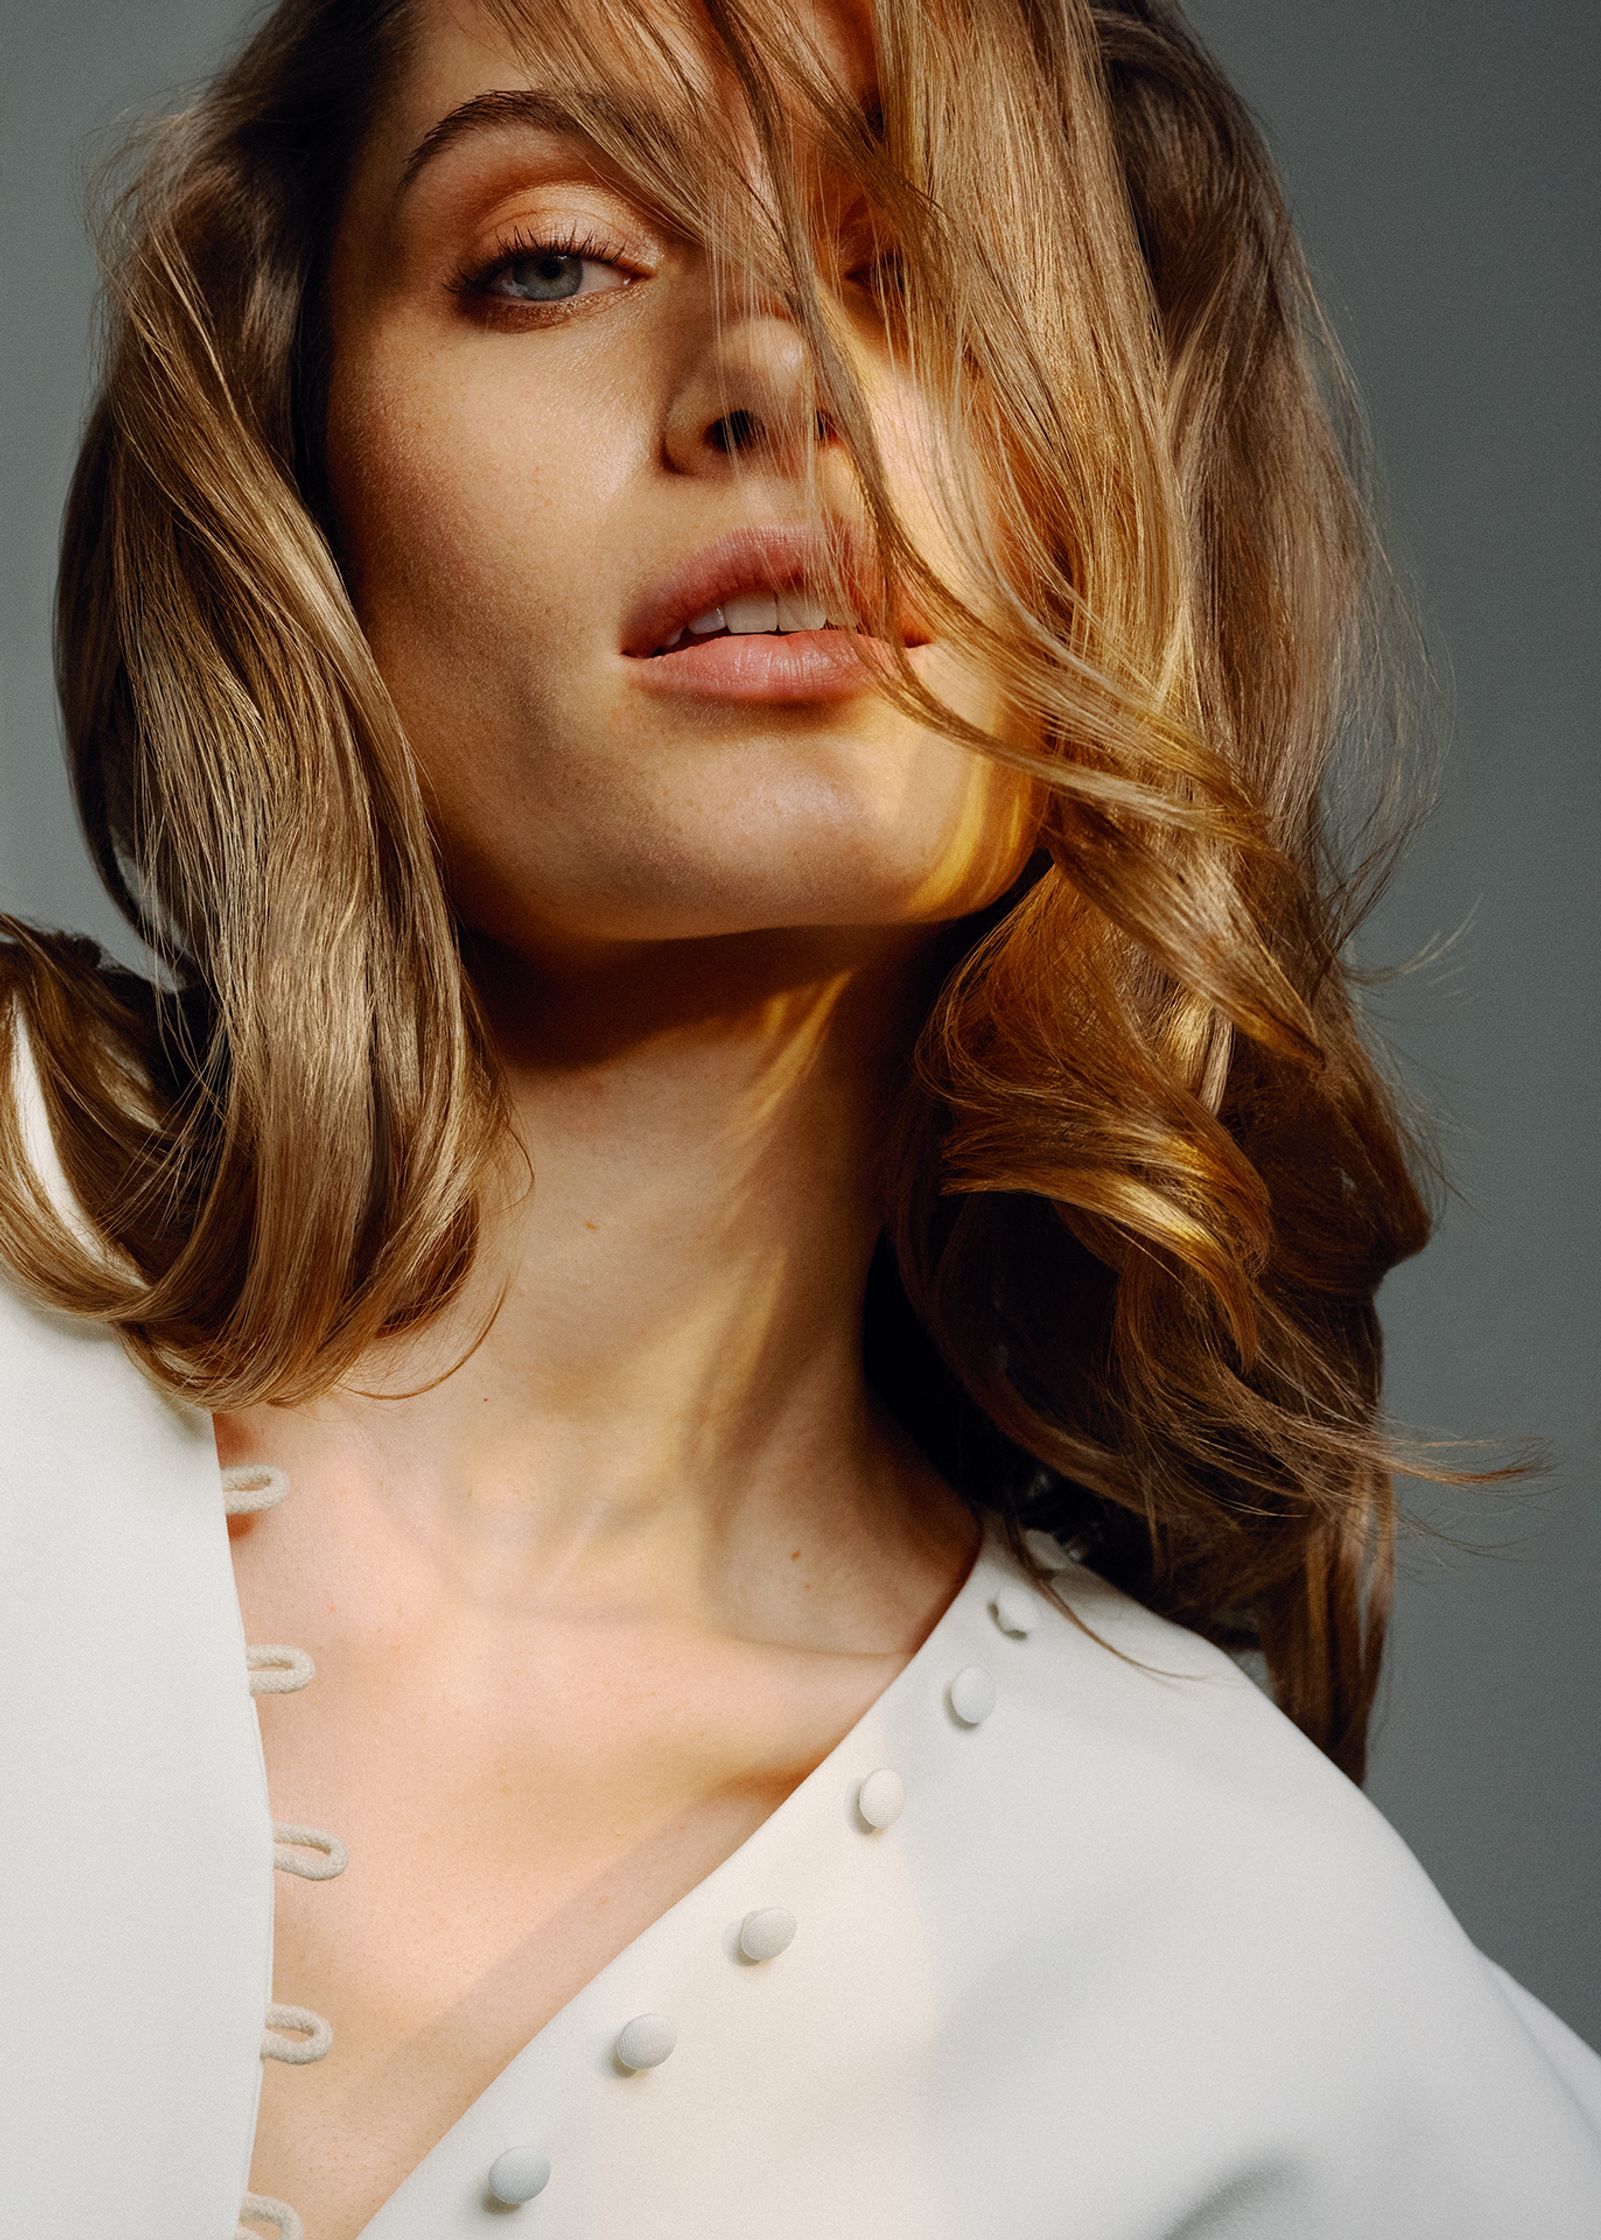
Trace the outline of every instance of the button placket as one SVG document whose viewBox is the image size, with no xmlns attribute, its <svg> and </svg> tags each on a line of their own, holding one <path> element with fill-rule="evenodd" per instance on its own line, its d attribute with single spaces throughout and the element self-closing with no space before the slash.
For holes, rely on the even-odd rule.
<svg viewBox="0 0 1601 2240">
<path fill-rule="evenodd" d="M 530 2144 L 505 2148 L 490 2165 L 484 2180 L 488 2201 L 505 2206 L 520 2205 L 536 2197 L 550 2181 L 550 2156 Z M 667 2060 L 677 2042 L 676 2024 L 666 2015 L 648 2012 L 633 2016 L 618 2030 L 611 2047 L 616 2067 L 625 2074 L 638 2074 Z M 859 1824 L 868 1834 L 882 1831 L 898 1819 L 906 1800 L 906 1784 L 896 1768 L 881 1765 L 854 1781 L 854 1805 Z M 782 1905 L 767 1905 L 749 1909 L 740 1921 L 735 1948 L 742 1959 L 754 1963 L 767 1962 L 787 1948 L 796 1933 L 796 1916 Z M 945 1684 L 944 1695 L 950 1709 L 965 1728 L 977 1728 L 993 1711 L 999 1692 L 989 1668 L 970 1663 L 959 1668 Z M 999 1630 L 1012 1639 L 1023 1639 L 1033 1630 L 1042 1609 L 1038 1599 L 1022 1587 L 1004 1581 L 990 1597 L 989 1610 Z M 1071 1558 L 1053 1541 L 1059 1568 Z"/>
<path fill-rule="evenodd" d="M 326 2018 L 303 2006 L 274 2000 L 265 2011 L 260 2057 L 307 2065 L 324 2057 L 332 2045 L 332 2029 Z M 336 1834 L 304 1824 L 273 1819 L 273 1867 L 318 1882 L 342 1874 L 349 1860 L 345 1844 Z M 246 1643 L 250 1695 L 298 1692 L 316 1675 L 313 1661 L 303 1649 L 284 1643 Z M 220 1476 L 228 1515 L 257 1513 L 281 1502 L 289 1492 L 288 1474 L 275 1464 L 251 1463 L 225 1467 Z M 304 2240 L 303 2221 L 290 2203 L 248 2190 L 240 2200 L 238 2216 L 272 2225 L 278 2240 Z M 235 2240 L 260 2240 L 242 2223 L 237 2223 Z"/>
</svg>

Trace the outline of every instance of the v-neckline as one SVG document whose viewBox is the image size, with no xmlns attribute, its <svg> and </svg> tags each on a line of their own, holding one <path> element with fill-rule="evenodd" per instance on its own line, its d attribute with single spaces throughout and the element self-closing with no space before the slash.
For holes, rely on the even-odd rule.
<svg viewBox="0 0 1601 2240">
<path fill-rule="evenodd" d="M 734 1848 L 612 1955 L 521 2044 L 473 2099 L 406 2172 L 355 2236 L 355 2240 L 386 2240 L 379 2227 L 394 2204 L 451 2145 L 518 2067 L 602 1991 L 608 1979 L 626 1971 L 652 1943 L 660 1942 L 678 1917 L 726 1881 L 735 1880 L 758 1851 L 772 1847 L 829 1788 L 870 1729 L 891 1720 L 900 1705 L 917 1691 L 996 1574 L 1000 1536 L 994 1511 L 979 1513 L 980 1536 L 968 1568 L 917 1647 L 823 1757 Z M 257 1701 L 252 1694 L 251 1706 L 256 1735 L 256 1796 L 262 1820 L 273 1819 Z M 208 1415 L 214 1473 L 225 1526 L 227 1489 L 212 1418 Z M 276 1883 L 268 1911 L 268 1980 L 270 1984 L 276 1940 Z M 227 1564 L 243 1637 L 243 1608 L 230 1545 Z M 246 2165 L 253 2159 L 258 2102 Z"/>
</svg>

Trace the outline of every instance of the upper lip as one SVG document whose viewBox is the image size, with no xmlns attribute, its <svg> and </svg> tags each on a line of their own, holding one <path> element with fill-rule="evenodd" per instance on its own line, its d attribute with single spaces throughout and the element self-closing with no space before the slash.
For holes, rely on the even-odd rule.
<svg viewBox="0 0 1601 2240">
<path fill-rule="evenodd" d="M 631 656 L 652 656 L 687 622 L 742 591 L 793 591 L 811 589 L 822 595 L 821 555 L 828 540 L 834 543 L 857 616 L 870 614 L 877 584 L 866 534 L 847 520 L 835 519 L 832 540 L 808 522 L 737 528 L 683 559 L 637 603 L 627 622 L 622 651 Z M 896 619 L 907 646 L 926 643 L 929 634 L 911 608 L 905 606 Z"/>
</svg>

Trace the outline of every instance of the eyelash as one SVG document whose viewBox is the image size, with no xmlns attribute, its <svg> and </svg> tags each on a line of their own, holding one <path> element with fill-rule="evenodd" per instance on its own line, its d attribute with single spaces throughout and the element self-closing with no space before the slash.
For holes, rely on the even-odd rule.
<svg viewBox="0 0 1601 2240">
<path fill-rule="evenodd" d="M 586 299 L 574 297 L 543 304 L 495 294 L 491 285 L 510 265 L 544 256 L 576 256 L 620 267 L 624 262 L 614 241 L 573 225 L 544 235 L 514 232 L 500 241 L 490 259 L 476 266 L 459 268 L 449 284 L 453 294 L 478 301 L 496 314 L 504 313 L 516 318 L 565 316 L 570 306 Z M 891 274 L 890 294 L 897 292 L 901 284 L 901 263 L 893 250 L 855 269 L 872 272 L 887 267 Z M 622 293 L 622 289 L 599 292 Z"/>
<path fill-rule="evenodd" d="M 460 267 L 450 283 L 452 293 L 485 301 L 497 311 L 507 307 L 519 315 L 565 312 L 567 305 L 583 298 L 557 299 L 546 305 L 493 294 L 492 283 L 513 264 L 549 255 L 576 256 L 616 265 L 623 263 L 617 244 L 580 227 L 565 227 L 549 233 L 531 234 L 517 231 L 499 241 L 491 258 L 476 267 Z"/>
</svg>

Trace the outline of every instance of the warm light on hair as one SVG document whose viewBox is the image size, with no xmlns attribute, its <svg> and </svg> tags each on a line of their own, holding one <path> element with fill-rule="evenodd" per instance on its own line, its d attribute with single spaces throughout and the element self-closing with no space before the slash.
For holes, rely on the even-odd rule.
<svg viewBox="0 0 1601 2240">
<path fill-rule="evenodd" d="M 727 114 L 710 113 L 662 35 L 664 7 L 499 1 L 492 11 L 671 225 L 703 232 L 723 301 L 753 283 L 779 292 L 805 340 L 817 400 L 851 463 L 887 582 L 1001 683 L 1006 717 L 992 738 L 956 717 L 902 663 L 881 688 L 914 719 L 1036 774 L 1045 810 L 1039 853 L 1011 895 L 935 936 L 929 1007 L 881 1174 L 887 1236 L 869 1289 L 869 1368 L 969 1499 L 1086 1538 L 1090 1561 L 1143 1600 L 1233 1648 L 1259 1647 L 1282 1708 L 1359 1781 L 1393 1582 L 1396 1470 L 1459 1485 L 1528 1473 L 1448 1471 L 1392 1444 L 1380 1400 L 1379 1282 L 1427 1240 L 1429 1150 L 1372 1047 L 1347 946 L 1417 820 L 1403 771 L 1410 634 L 1371 530 L 1351 397 L 1254 124 L 1168 0 L 878 0 L 881 115 L 843 98 L 781 10 L 722 0 L 691 12 L 730 73 Z M 342 582 L 320 463 L 323 259 L 353 154 L 405 48 L 408 0 L 285 0 L 195 103 L 149 129 L 102 228 L 107 304 L 102 380 L 68 504 L 59 584 L 58 671 L 77 798 L 101 876 L 174 985 L 117 970 L 87 940 L 0 918 L 0 1083 L 24 1019 L 65 1171 L 107 1248 L 79 1239 L 30 1192 L 14 1109 L 0 1096 L 0 1249 L 43 1302 L 112 1323 L 145 1370 L 193 1405 L 226 1410 L 327 1391 L 375 1340 L 422 1326 L 461 1290 L 507 1111 L 408 746 Z M 934 572 L 900 521 L 811 209 L 816 158 L 853 178 L 885 254 L 884 332 L 939 427 L 937 510 L 967 595 Z"/>
</svg>

